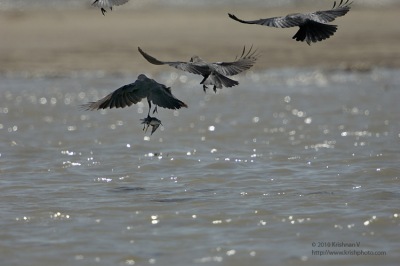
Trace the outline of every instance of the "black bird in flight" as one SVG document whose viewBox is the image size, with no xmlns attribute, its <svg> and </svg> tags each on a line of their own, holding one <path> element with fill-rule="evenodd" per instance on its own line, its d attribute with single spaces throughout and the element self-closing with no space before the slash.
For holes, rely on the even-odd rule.
<svg viewBox="0 0 400 266">
<path fill-rule="evenodd" d="M 281 17 L 275 17 L 263 19 L 247 21 L 237 18 L 235 15 L 228 13 L 230 18 L 239 22 L 247 24 L 255 24 L 272 27 L 281 28 L 298 27 L 300 28 L 292 38 L 300 42 L 306 41 L 309 46 L 312 41 L 313 43 L 327 39 L 335 33 L 337 29 L 337 25 L 325 24 L 333 21 L 338 17 L 344 16 L 350 9 L 352 2 L 341 0 L 337 6 L 336 0 L 331 10 L 317 11 L 312 13 L 300 14 L 299 13 L 291 14 Z"/>
<path fill-rule="evenodd" d="M 117 6 L 122 5 L 128 2 L 130 0 L 96 0 L 91 4 L 94 6 L 100 8 L 103 15 L 105 15 L 106 11 L 105 7 L 106 8 L 110 8 L 111 11 L 113 6 Z"/>
<path fill-rule="evenodd" d="M 81 106 L 87 110 L 95 110 L 111 108 L 121 108 L 128 107 L 139 102 L 144 98 L 147 98 L 149 108 L 148 117 L 150 116 L 151 106 L 152 102 L 155 106 L 153 113 L 157 112 L 157 106 L 170 109 L 179 109 L 183 107 L 188 107 L 185 103 L 179 100 L 171 93 L 171 89 L 162 84 L 159 83 L 154 80 L 149 78 L 143 74 L 140 74 L 135 82 L 121 87 L 103 98 L 95 102 L 90 102 Z M 145 119 L 145 124 L 151 124 L 152 120 Z"/>
<path fill-rule="evenodd" d="M 222 62 L 208 63 L 200 58 L 199 56 L 192 56 L 189 62 L 173 61 L 161 61 L 144 52 L 139 46 L 138 49 L 139 51 L 148 62 L 157 65 L 168 65 L 180 70 L 182 70 L 194 74 L 202 75 L 203 79 L 200 83 L 203 87 L 205 93 L 208 85 L 212 85 L 215 93 L 217 88 L 221 89 L 224 87 L 231 87 L 239 84 L 238 82 L 225 76 L 233 76 L 251 68 L 255 63 L 258 58 L 257 50 L 252 51 L 252 46 L 247 52 L 245 46 L 242 52 L 241 56 L 235 58 L 234 62 Z"/>
</svg>

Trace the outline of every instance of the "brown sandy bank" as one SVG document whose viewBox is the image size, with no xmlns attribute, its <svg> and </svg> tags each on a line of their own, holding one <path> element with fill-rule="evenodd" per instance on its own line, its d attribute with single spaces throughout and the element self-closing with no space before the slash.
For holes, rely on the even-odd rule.
<svg viewBox="0 0 400 266">
<path fill-rule="evenodd" d="M 145 61 L 137 51 L 138 46 L 161 60 L 188 60 L 192 54 L 197 54 L 209 61 L 228 61 L 234 59 L 244 45 L 257 47 L 262 55 L 255 69 L 290 67 L 364 68 L 377 66 L 384 67 L 400 67 L 400 8 L 372 9 L 354 7 L 346 16 L 334 21 L 340 27 L 333 37 L 325 41 L 310 46 L 290 39 L 298 29 L 278 29 L 238 23 L 228 18 L 227 13 L 233 13 L 244 19 L 254 19 L 287 14 L 298 10 L 288 9 L 251 9 L 247 8 L 193 9 L 161 9 L 156 7 L 132 10 L 120 8 L 109 13 L 104 17 L 97 9 L 65 10 L 1 11 L 0 16 L 0 73 L 28 72 L 33 73 L 64 73 L 72 71 L 93 71 L 102 70 L 112 73 L 129 73 L 165 71 L 168 67 L 151 65 Z"/>
</svg>

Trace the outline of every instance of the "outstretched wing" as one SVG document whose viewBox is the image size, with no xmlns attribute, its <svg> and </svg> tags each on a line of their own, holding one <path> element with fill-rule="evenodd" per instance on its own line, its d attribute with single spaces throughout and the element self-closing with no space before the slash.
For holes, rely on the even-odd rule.
<svg viewBox="0 0 400 266">
<path fill-rule="evenodd" d="M 301 20 L 299 20 L 297 16 L 274 17 L 264 19 L 252 20 L 248 21 L 240 19 L 234 15 L 228 13 L 229 17 L 232 19 L 242 23 L 249 24 L 254 24 L 272 27 L 281 28 L 287 28 L 292 27 L 299 26 L 301 22 Z"/>
<path fill-rule="evenodd" d="M 126 3 L 130 0 L 95 0 L 92 4 L 93 6 L 101 8 L 111 8 L 113 6 L 118 6 Z"/>
<path fill-rule="evenodd" d="M 280 28 L 287 28 L 291 27 L 300 26 L 304 24 L 307 19 L 312 20 L 316 22 L 323 23 L 327 23 L 332 21 L 339 17 L 345 15 L 350 9 L 350 5 L 353 3 L 349 0 L 340 0 L 340 2 L 337 6 L 335 1 L 332 9 L 323 11 L 317 11 L 312 13 L 302 14 L 298 14 L 298 13 L 280 17 L 275 17 L 263 19 L 246 21 L 238 18 L 232 14 L 228 14 L 230 18 L 239 22 L 247 24 L 255 24 L 273 27 Z"/>
<path fill-rule="evenodd" d="M 187 107 L 187 105 L 183 102 L 179 100 L 171 93 L 171 89 L 162 84 L 156 83 L 154 83 L 151 87 L 149 91 L 148 100 L 152 101 L 155 105 L 165 108 L 172 109 L 179 109 L 183 107 Z"/>
<path fill-rule="evenodd" d="M 321 23 L 327 23 L 333 21 L 338 17 L 343 16 L 350 10 L 352 2 L 348 2 L 351 0 L 348 0 L 344 2 L 344 0 L 340 0 L 340 2 L 336 7 L 336 0 L 333 5 L 332 9 L 323 11 L 317 11 L 312 13 L 304 14 L 308 17 L 314 21 Z"/>
<path fill-rule="evenodd" d="M 188 72 L 194 74 L 202 75 L 207 71 L 204 67 L 197 65 L 191 62 L 183 62 L 177 61 L 175 62 L 161 61 L 153 57 L 146 53 L 139 47 L 138 48 L 139 51 L 145 59 L 152 64 L 159 65 L 168 65 L 180 70 Z"/>
<path fill-rule="evenodd" d="M 160 123 L 154 124 L 153 123 L 152 128 L 151 135 L 156 131 L 161 124 L 161 120 Z"/>
<path fill-rule="evenodd" d="M 252 51 L 252 45 L 251 47 L 246 53 L 246 47 L 243 48 L 242 54 L 238 57 L 236 57 L 235 61 L 231 62 L 221 62 L 213 63 L 212 65 L 215 70 L 220 74 L 230 76 L 238 74 L 242 72 L 251 68 L 255 63 L 259 56 L 259 55 L 256 50 Z"/>
<path fill-rule="evenodd" d="M 138 80 L 133 83 L 123 86 L 120 88 L 109 94 L 103 98 L 95 102 L 90 102 L 81 106 L 87 110 L 95 110 L 111 108 L 121 108 L 128 107 L 141 101 L 142 99 L 147 97 L 148 93 L 147 89 L 141 81 Z"/>
</svg>

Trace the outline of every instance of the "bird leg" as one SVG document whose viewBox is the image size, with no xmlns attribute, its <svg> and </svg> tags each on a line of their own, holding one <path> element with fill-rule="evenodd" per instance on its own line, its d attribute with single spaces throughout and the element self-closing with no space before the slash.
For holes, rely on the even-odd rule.
<svg viewBox="0 0 400 266">
<path fill-rule="evenodd" d="M 151 103 L 149 99 L 148 101 L 149 109 L 148 113 L 148 117 L 150 117 L 151 105 Z"/>
<path fill-rule="evenodd" d="M 150 125 L 150 124 L 145 123 L 143 129 L 144 132 L 145 130 L 145 134 L 146 133 Z M 147 124 L 147 128 L 146 126 Z"/>
<path fill-rule="evenodd" d="M 152 118 L 148 115 L 146 118 L 142 119 L 141 120 L 143 125 L 144 123 L 143 131 L 147 132 L 148 129 L 150 125 L 151 119 Z M 147 124 L 147 128 L 146 126 Z"/>
<path fill-rule="evenodd" d="M 148 100 L 149 108 L 148 116 L 150 116 L 151 107 L 151 103 L 150 100 Z M 157 106 L 158 105 L 156 105 L 153 111 L 153 114 L 157 112 L 158 114 Z"/>
<path fill-rule="evenodd" d="M 101 8 L 101 13 L 102 11 L 103 16 L 105 16 L 105 14 L 107 11 L 103 8 Z"/>
<path fill-rule="evenodd" d="M 147 126 L 145 130 L 144 129 L 145 133 L 147 133 L 148 127 L 149 129 L 150 124 L 147 124 Z"/>
<path fill-rule="evenodd" d="M 216 87 L 216 85 L 213 86 L 213 91 L 216 93 L 217 92 Z"/>
<path fill-rule="evenodd" d="M 207 86 L 203 84 L 203 90 L 205 94 L 207 92 L 205 91 L 209 88 Z"/>
</svg>

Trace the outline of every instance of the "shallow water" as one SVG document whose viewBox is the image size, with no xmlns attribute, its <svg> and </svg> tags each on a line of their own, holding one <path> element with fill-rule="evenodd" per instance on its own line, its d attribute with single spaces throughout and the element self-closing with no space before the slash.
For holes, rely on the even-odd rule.
<svg viewBox="0 0 400 266">
<path fill-rule="evenodd" d="M 1 228 L 0 257 L 1 265 L 242 265 L 339 265 L 397 265 L 400 252 L 398 236 L 400 221 L 399 156 L 400 70 L 379 69 L 363 72 L 323 71 L 308 69 L 281 69 L 249 74 L 237 77 L 241 85 L 214 93 L 203 93 L 198 76 L 169 72 L 152 78 L 171 87 L 177 97 L 188 104 L 189 108 L 174 112 L 160 108 L 157 116 L 164 124 L 151 137 L 142 131 L 140 119 L 146 117 L 147 102 L 126 109 L 89 112 L 80 110 L 79 105 L 98 99 L 115 89 L 136 79 L 137 75 L 109 76 L 98 73 L 78 73 L 62 77 L 1 76 L 0 88 L 0 224 Z M 318 255 L 319 251 L 329 252 L 344 251 L 347 255 Z M 365 253 L 356 255 L 353 250 Z"/>
</svg>

